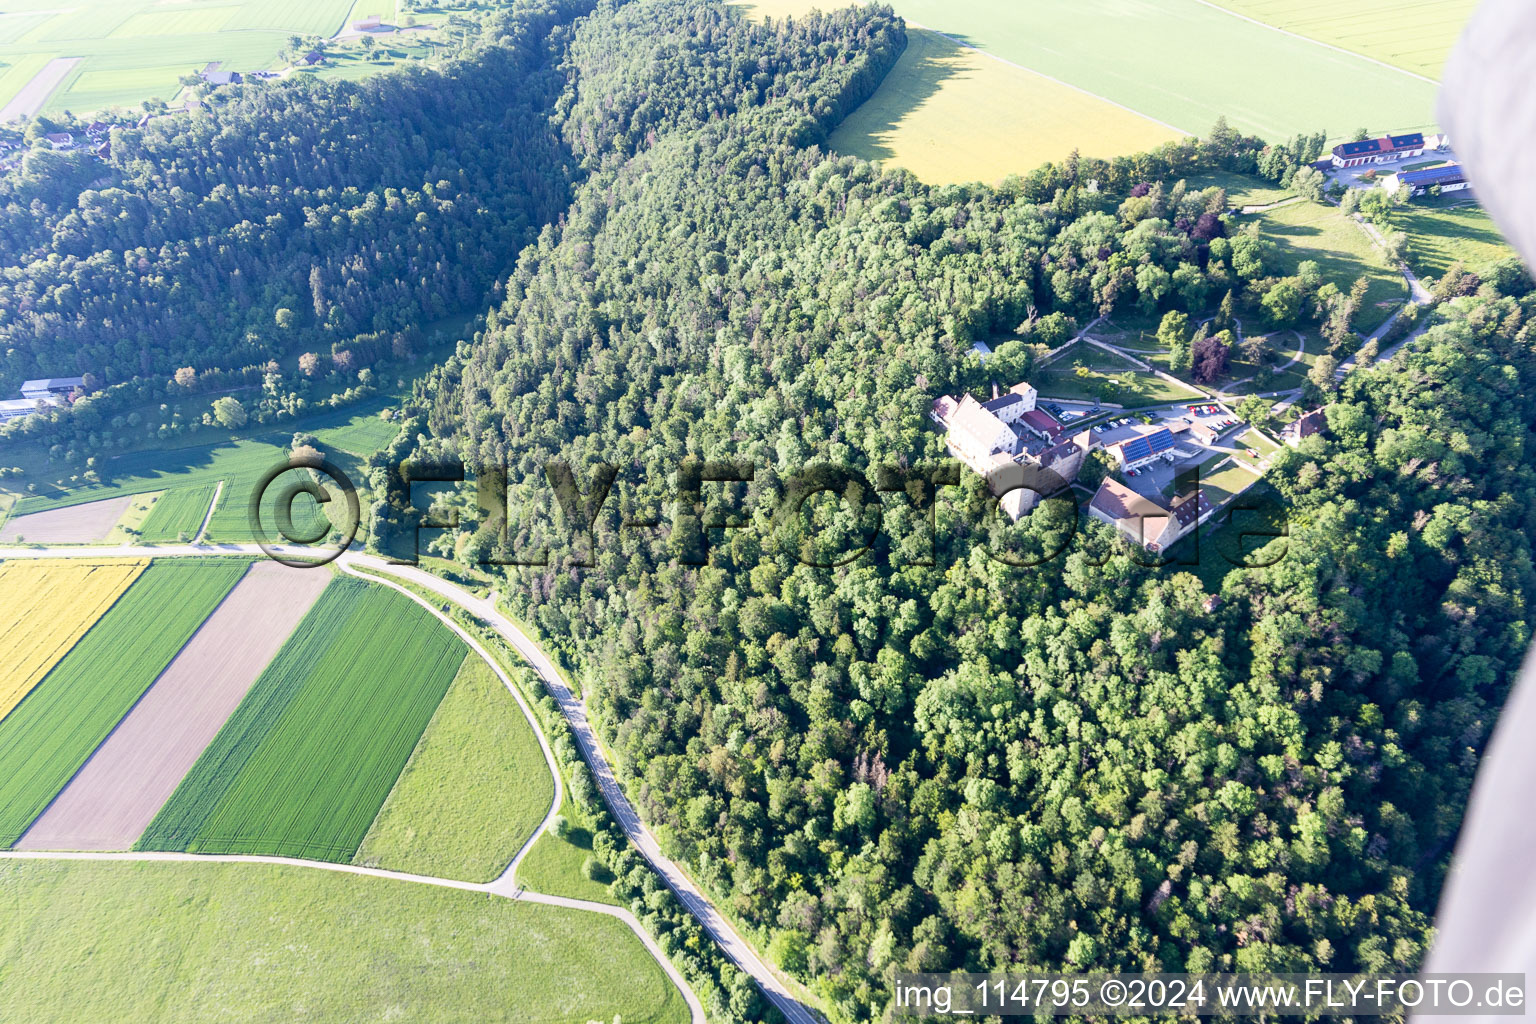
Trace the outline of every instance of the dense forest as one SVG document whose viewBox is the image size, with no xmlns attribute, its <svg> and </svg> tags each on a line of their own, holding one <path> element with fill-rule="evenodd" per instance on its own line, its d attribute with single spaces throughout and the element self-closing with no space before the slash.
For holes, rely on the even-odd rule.
<svg viewBox="0 0 1536 1024">
<path fill-rule="evenodd" d="M 201 113 L 154 118 L 143 127 L 114 132 L 111 159 L 105 166 L 86 153 L 56 154 L 42 146 L 29 153 L 20 172 L 0 178 L 0 391 L 10 392 L 24 377 L 91 374 L 105 386 L 144 374 L 166 380 L 179 368 L 226 371 L 312 350 L 327 358 L 345 352 L 355 336 L 385 332 L 403 335 L 450 315 L 482 311 L 521 246 L 565 208 L 575 164 L 549 119 L 563 85 L 561 35 L 592 0 L 535 0 L 498 15 L 489 36 L 498 41 L 434 71 L 412 68 L 357 83 L 319 81 L 303 76 L 219 95 Z"/>
<path fill-rule="evenodd" d="M 1304 264 L 1288 277 L 1260 232 L 1234 228 L 1224 191 L 1185 183 L 1218 168 L 1306 186 L 1321 134 L 1268 145 L 1225 127 L 1132 158 L 1073 159 L 989 186 L 926 187 L 908 174 L 825 151 L 826 134 L 875 88 L 905 47 L 903 22 L 882 6 L 761 24 L 706 0 L 536 0 L 495 16 L 480 48 L 437 71 L 403 70 L 357 84 L 291 83 L 212 96 L 209 111 L 121 133 L 105 170 L 37 150 L 0 189 L 0 388 L 29 375 L 84 372 L 161 391 L 185 367 L 212 377 L 314 351 L 355 377 L 408 350 L 424 322 L 488 308 L 484 329 L 419 386 L 406 430 L 370 464 L 379 535 L 413 523 L 386 465 L 443 454 L 510 469 L 506 513 L 440 543 L 466 562 L 502 561 L 505 598 L 573 668 L 630 791 L 665 844 L 784 967 L 818 994 L 836 1023 L 882 1019 L 892 973 L 909 969 L 1407 970 L 1418 966 L 1478 755 L 1527 641 L 1536 483 L 1536 368 L 1524 274 L 1444 284 L 1429 333 L 1386 363 L 1312 384 L 1329 429 L 1278 457 L 1270 478 L 1290 521 L 1271 562 L 1206 584 L 1183 565 L 1146 566 L 1058 501 L 1008 525 L 970 477 L 935 501 L 932 470 L 946 455 L 925 414 L 933 398 L 1027 379 L 1039 353 L 1099 314 L 1131 309 L 1160 317 L 1193 373 L 1226 362 L 1231 318 L 1314 323 L 1339 356 L 1353 343 L 1363 288 Z M 765 1007 L 621 844 L 605 833 L 594 844 L 639 916 L 719 984 L 709 1008 L 720 1021 L 761 1019 Z M 545 467 L 558 460 L 587 495 L 616 467 L 611 494 L 589 525 L 558 499 Z M 821 464 L 861 475 L 781 515 L 799 474 Z M 969 349 L 982 337 L 996 350 L 985 367 Z"/>
<path fill-rule="evenodd" d="M 1027 376 L 1035 352 L 1062 324 L 1118 308 L 1317 318 L 1346 341 L 1352 282 L 1278 277 L 1262 237 L 1228 230 L 1221 190 L 1188 190 L 1181 179 L 1217 167 L 1289 177 L 1316 140 L 1268 148 L 1224 130 L 1127 161 L 1075 161 L 994 187 L 937 187 L 818 149 L 816 109 L 834 110 L 857 51 L 772 89 L 747 90 L 747 55 L 781 37 L 695 4 L 651 2 L 596 14 L 576 29 L 569 110 L 587 110 L 572 150 L 607 147 L 564 218 L 523 254 L 484 336 L 419 390 L 428 425 L 412 443 L 512 469 L 508 520 L 458 539 L 459 556 L 548 562 L 509 569 L 508 600 L 575 667 L 630 788 L 665 842 L 843 1022 L 881 1017 L 894 970 L 1019 968 L 1411 970 L 1423 957 L 1435 900 L 1480 749 L 1526 642 L 1533 477 L 1531 301 L 1489 286 L 1441 305 L 1442 324 L 1387 364 L 1353 373 L 1329 400 L 1328 430 L 1280 458 L 1272 476 L 1291 523 L 1275 564 L 1230 573 L 1214 594 L 1189 572 L 1138 565 L 1098 525 L 1079 524 L 1065 554 L 1031 570 L 1004 565 L 1006 555 L 1053 553 L 1071 533 L 1071 512 L 1048 504 L 1014 527 L 943 500 L 930 533 L 921 474 L 944 453 L 923 415 L 933 396 Z M 800 520 L 774 519 L 791 477 L 815 463 L 852 467 L 890 485 L 870 552 L 838 565 L 869 533 L 870 497 L 853 488 L 812 498 Z M 581 489 L 601 485 L 600 464 L 620 470 L 588 538 L 545 480 L 548 460 L 568 462 Z M 984 369 L 968 351 L 971 339 L 1018 330 Z M 683 487 L 693 457 L 744 480 Z"/>
</svg>

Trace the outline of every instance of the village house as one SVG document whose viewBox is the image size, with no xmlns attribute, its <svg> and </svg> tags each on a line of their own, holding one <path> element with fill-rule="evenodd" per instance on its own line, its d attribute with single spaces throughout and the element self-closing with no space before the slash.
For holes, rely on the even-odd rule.
<svg viewBox="0 0 1536 1024">
<path fill-rule="evenodd" d="M 1196 491 L 1170 500 L 1166 503 L 1161 499 L 1143 495 L 1110 478 L 1105 478 L 1089 505 L 1090 515 L 1116 528 L 1120 534 L 1150 552 L 1164 552 L 1207 520 L 1215 510 L 1203 493 Z"/>
<path fill-rule="evenodd" d="M 1326 416 L 1324 410 L 1320 408 L 1302 416 L 1297 420 L 1284 426 L 1281 431 L 1281 436 L 1284 443 L 1293 448 L 1299 445 L 1302 440 L 1320 432 L 1326 427 Z"/>
<path fill-rule="evenodd" d="M 68 377 L 66 378 L 49 378 L 29 380 L 22 384 L 20 390 L 24 399 L 32 400 L 55 401 L 67 396 L 84 385 L 83 377 Z"/>
<path fill-rule="evenodd" d="M 301 63 L 307 66 L 314 66 L 323 63 L 326 59 L 325 55 L 317 51 L 311 51 L 302 58 Z"/>
<path fill-rule="evenodd" d="M 1356 142 L 1347 143 L 1334 147 L 1332 154 L 1332 166 L 1337 169 L 1374 164 L 1381 164 L 1422 155 L 1427 146 L 1423 133 L 1410 133 L 1402 135 L 1388 136 Z"/>
<path fill-rule="evenodd" d="M 1020 446 L 1018 436 L 1010 426 L 969 394 L 959 400 L 946 420 L 948 446 L 951 452 L 978 473 L 986 474 L 992 465 L 991 456 L 1000 453 L 1010 457 L 1018 453 Z"/>
<path fill-rule="evenodd" d="M 1076 479 L 1088 451 L 1101 442 L 1092 431 L 1083 431 L 1077 438 L 1065 439 L 1063 425 L 1036 408 L 1038 392 L 1023 381 L 1000 395 L 994 385 L 994 398 L 984 403 L 971 396 L 941 396 L 932 403 L 928 415 L 945 432 L 949 452 L 987 480 L 990 491 L 1000 499 L 1000 506 L 1014 521 L 1034 508 L 1038 502 Z M 1037 438 L 1026 445 L 1025 434 Z"/>
<path fill-rule="evenodd" d="M 1390 193 L 1396 194 L 1405 185 L 1414 197 L 1422 196 L 1437 187 L 1441 193 L 1466 190 L 1471 187 L 1460 164 L 1449 163 L 1436 167 L 1394 172 L 1384 176 L 1379 184 Z"/>
<path fill-rule="evenodd" d="M 1110 446 L 1120 470 L 1137 469 L 1160 458 L 1172 459 L 1176 442 L 1174 434 L 1165 427 L 1160 427 Z"/>
<path fill-rule="evenodd" d="M 379 30 L 382 25 L 382 15 L 376 14 L 370 14 L 357 21 L 351 23 L 352 30 L 358 32 L 371 32 Z"/>
<path fill-rule="evenodd" d="M 54 150 L 67 150 L 73 148 L 74 144 L 74 136 L 68 132 L 45 133 L 44 138 Z"/>
</svg>

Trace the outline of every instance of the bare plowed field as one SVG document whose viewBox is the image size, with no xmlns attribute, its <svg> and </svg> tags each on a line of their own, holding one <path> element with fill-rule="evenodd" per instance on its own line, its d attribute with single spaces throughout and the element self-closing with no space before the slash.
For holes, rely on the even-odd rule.
<svg viewBox="0 0 1536 1024">
<path fill-rule="evenodd" d="M 0 530 L 0 543 L 16 543 L 23 540 L 28 543 L 53 544 L 91 543 L 103 540 L 126 511 L 133 496 L 124 496 L 15 517 L 6 522 Z"/>
<path fill-rule="evenodd" d="M 20 849 L 122 850 L 129 848 L 168 798 L 331 579 L 329 571 L 291 569 L 272 562 L 258 562 L 200 628 L 156 682 L 16 845 Z"/>
</svg>

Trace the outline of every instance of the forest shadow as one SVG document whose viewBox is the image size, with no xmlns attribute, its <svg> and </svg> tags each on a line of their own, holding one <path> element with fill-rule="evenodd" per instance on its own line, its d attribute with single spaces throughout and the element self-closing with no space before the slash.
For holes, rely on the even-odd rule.
<svg viewBox="0 0 1536 1024">
<path fill-rule="evenodd" d="M 837 151 L 872 161 L 896 161 L 897 155 L 889 141 L 913 112 L 940 93 L 947 81 L 964 72 L 966 57 L 962 47 L 935 33 L 919 29 L 910 29 L 906 49 L 872 96 L 846 118 L 834 131 L 832 145 Z"/>
</svg>

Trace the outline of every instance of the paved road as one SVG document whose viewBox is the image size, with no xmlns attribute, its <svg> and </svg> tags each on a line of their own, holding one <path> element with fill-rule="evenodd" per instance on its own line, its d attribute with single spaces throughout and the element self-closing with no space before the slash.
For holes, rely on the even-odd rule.
<svg viewBox="0 0 1536 1024">
<path fill-rule="evenodd" d="M 464 589 L 417 568 L 390 564 L 373 556 L 352 553 L 342 556 L 350 572 L 353 566 L 396 576 L 438 593 L 486 622 L 533 666 L 559 704 L 609 808 L 633 844 L 663 878 L 686 908 L 697 918 L 730 959 L 752 979 L 791 1024 L 819 1024 L 819 1019 L 792 995 L 781 980 L 676 863 L 666 856 L 619 786 L 608 759 L 590 723 L 584 703 L 569 690 L 558 670 L 541 649 L 495 607 L 493 601 L 480 599 Z"/>
<path fill-rule="evenodd" d="M 619 786 L 609 760 L 590 723 L 584 703 L 572 693 L 549 657 L 511 621 L 501 614 L 493 602 L 413 566 L 392 564 L 373 556 L 350 550 L 337 560 L 343 570 L 356 575 L 389 576 L 418 585 L 449 600 L 487 623 L 539 673 L 569 724 L 604 799 L 625 834 L 732 961 L 749 976 L 791 1024 L 821 1024 L 820 1018 L 791 994 L 786 985 L 677 864 L 666 856 Z M 0 558 L 103 557 L 172 557 L 263 553 L 258 545 L 227 544 L 61 548 L 0 548 Z M 484 888 L 507 896 L 516 889 L 511 874 L 528 847 L 524 847 L 505 876 Z M 432 610 L 483 656 L 483 649 L 454 623 Z M 697 1001 L 685 984 L 681 985 L 690 1000 Z M 670 962 L 662 955 L 663 966 L 672 973 Z M 539 902 L 553 901 L 557 897 L 540 897 Z"/>
</svg>

